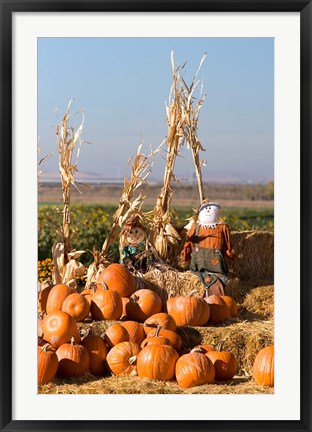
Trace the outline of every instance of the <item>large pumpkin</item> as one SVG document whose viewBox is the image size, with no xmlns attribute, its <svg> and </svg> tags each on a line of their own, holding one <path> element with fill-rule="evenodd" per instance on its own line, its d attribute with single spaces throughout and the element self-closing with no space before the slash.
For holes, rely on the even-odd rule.
<svg viewBox="0 0 312 432">
<path fill-rule="evenodd" d="M 178 326 L 204 326 L 208 321 L 210 315 L 210 311 L 208 303 L 204 299 L 188 296 L 177 296 L 175 297 L 171 297 L 167 302 L 167 309 L 168 313 L 173 317 L 175 321 Z"/>
<path fill-rule="evenodd" d="M 43 332 L 45 340 L 57 348 L 65 343 L 70 342 L 71 338 L 74 337 L 75 342 L 79 344 L 81 340 L 78 327 L 76 322 L 70 315 L 65 312 L 61 311 L 57 311 L 47 315 L 44 319 L 42 325 Z"/>
<path fill-rule="evenodd" d="M 54 348 L 48 343 L 46 343 L 42 346 L 38 346 L 38 384 L 45 384 L 53 380 L 56 374 L 58 367 L 58 359 Z"/>
<path fill-rule="evenodd" d="M 65 299 L 62 306 L 62 310 L 70 315 L 74 318 L 76 322 L 81 322 L 85 320 L 88 316 L 90 311 L 90 304 L 85 296 L 78 293 L 72 293 Z"/>
<path fill-rule="evenodd" d="M 126 341 L 118 344 L 113 347 L 109 352 L 106 359 L 109 370 L 116 375 L 136 375 L 137 363 L 137 357 L 140 351 L 139 345 L 132 342 Z"/>
<path fill-rule="evenodd" d="M 130 297 L 130 301 L 126 305 L 126 315 L 130 320 L 134 320 L 142 323 L 147 320 L 151 316 L 160 312 L 162 305 L 160 297 L 153 291 L 149 289 L 142 289 L 137 291 Z"/>
<path fill-rule="evenodd" d="M 122 311 L 122 303 L 120 294 L 116 291 L 107 289 L 106 285 L 103 283 L 98 283 L 96 287 L 92 296 L 91 307 L 91 314 L 93 319 L 98 320 L 117 320 L 121 317 Z"/>
<path fill-rule="evenodd" d="M 147 335 L 153 328 L 157 328 L 159 326 L 164 329 L 167 329 L 172 331 L 176 331 L 176 323 L 173 317 L 170 315 L 166 313 L 162 312 L 155 314 L 148 318 L 144 323 L 144 330 Z"/>
<path fill-rule="evenodd" d="M 274 345 L 270 345 L 260 350 L 257 355 L 254 362 L 252 371 L 255 381 L 258 385 L 274 387 Z"/>
<path fill-rule="evenodd" d="M 124 327 L 120 324 L 116 323 L 112 325 L 105 331 L 104 338 L 103 338 L 108 347 L 111 348 L 119 343 L 126 341 L 129 341 L 129 334 L 125 327 Z"/>
<path fill-rule="evenodd" d="M 75 289 L 64 284 L 56 284 L 58 285 L 54 285 L 50 292 L 49 292 L 46 304 L 46 310 L 47 314 L 60 310 L 62 310 L 62 307 L 63 303 L 67 296 L 71 294 L 76 292 L 76 290 Z"/>
<path fill-rule="evenodd" d="M 120 323 L 128 332 L 129 336 L 129 341 L 137 344 L 140 346 L 145 337 L 144 328 L 143 330 L 143 325 L 135 321 L 130 320 Z"/>
<path fill-rule="evenodd" d="M 87 349 L 83 345 L 75 344 L 73 337 L 70 343 L 66 343 L 62 345 L 58 348 L 56 352 L 58 359 L 59 364 L 58 365 L 57 376 L 62 377 L 79 377 L 83 376 L 89 372 L 89 363 L 90 365 L 89 355 Z"/>
<path fill-rule="evenodd" d="M 216 295 L 211 295 L 203 299 L 209 304 L 210 310 L 210 316 L 209 321 L 213 323 L 218 323 L 222 322 L 231 318 L 230 310 L 225 302 L 220 296 Z"/>
<path fill-rule="evenodd" d="M 117 291 L 121 297 L 130 297 L 134 293 L 136 285 L 136 281 L 134 277 L 126 267 L 118 263 L 111 264 L 102 271 L 98 277 L 98 281 L 104 282 L 108 287 L 111 290 Z"/>
<path fill-rule="evenodd" d="M 138 356 L 137 363 L 137 370 L 139 377 L 144 378 L 152 379 L 153 380 L 168 381 L 174 378 L 175 374 L 175 365 L 179 357 L 178 353 L 172 346 L 166 345 L 159 345 L 151 344 L 144 347 L 141 351 Z"/>
<path fill-rule="evenodd" d="M 86 349 L 89 355 L 90 362 L 89 366 L 89 370 L 92 375 L 99 376 L 103 376 L 105 369 L 105 362 L 108 351 L 108 349 L 104 341 L 100 336 L 91 334 L 87 336 L 83 339 L 82 344 Z"/>
<path fill-rule="evenodd" d="M 215 379 L 218 381 L 227 381 L 232 379 L 237 372 L 237 361 L 235 357 L 231 352 L 225 351 L 219 351 L 215 350 L 213 351 L 209 351 L 206 355 L 212 362 L 215 368 Z"/>
<path fill-rule="evenodd" d="M 185 389 L 196 386 L 205 384 L 209 384 L 213 382 L 215 377 L 215 370 L 213 365 L 210 359 L 204 354 L 196 352 L 192 352 L 194 353 L 185 354 L 180 357 L 176 364 L 175 372 L 176 378 L 178 384 L 181 388 Z"/>
</svg>

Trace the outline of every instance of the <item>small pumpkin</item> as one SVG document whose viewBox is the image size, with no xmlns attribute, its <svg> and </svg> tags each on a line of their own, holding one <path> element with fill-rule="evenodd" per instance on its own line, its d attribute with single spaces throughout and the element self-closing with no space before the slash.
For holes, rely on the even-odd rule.
<svg viewBox="0 0 312 432">
<path fill-rule="evenodd" d="M 167 306 L 168 314 L 172 316 L 178 326 L 203 326 L 207 324 L 210 314 L 210 309 L 208 303 L 204 299 L 188 296 L 175 296 L 167 300 Z"/>
<path fill-rule="evenodd" d="M 257 355 L 254 362 L 252 371 L 256 384 L 264 386 L 268 386 L 273 387 L 274 385 L 274 345 L 270 345 L 260 350 Z"/>
<path fill-rule="evenodd" d="M 49 294 L 52 289 L 53 285 L 52 283 L 48 282 L 48 284 L 42 288 L 38 294 L 38 311 L 40 314 L 44 314 L 46 313 L 46 309 L 47 301 Z"/>
<path fill-rule="evenodd" d="M 238 312 L 237 303 L 231 296 L 223 295 L 221 296 L 220 296 L 224 301 L 227 305 L 230 311 L 231 317 L 238 317 Z"/>
<path fill-rule="evenodd" d="M 129 319 L 137 321 L 141 323 L 147 320 L 151 316 L 160 312 L 162 306 L 160 297 L 153 291 L 149 289 L 142 289 L 137 291 L 131 296 L 129 301 L 126 306 L 126 314 Z"/>
<path fill-rule="evenodd" d="M 220 296 L 216 295 L 211 295 L 204 298 L 204 300 L 209 304 L 210 310 L 210 316 L 209 321 L 213 323 L 218 323 L 222 322 L 231 318 L 230 310 L 225 302 Z"/>
<path fill-rule="evenodd" d="M 167 338 L 159 335 L 161 328 L 162 327 L 158 326 L 156 332 L 155 336 L 148 337 L 142 342 L 141 347 L 142 349 L 146 346 L 150 344 L 161 345 L 167 345 L 172 346 L 172 345 L 171 341 Z"/>
<path fill-rule="evenodd" d="M 120 324 L 116 323 L 112 325 L 111 325 L 106 331 L 103 338 L 108 347 L 111 348 L 119 343 L 126 341 L 129 341 L 129 334 L 125 327 L 124 327 Z"/>
<path fill-rule="evenodd" d="M 138 344 L 129 341 L 125 341 L 118 344 L 113 347 L 109 352 L 106 359 L 109 370 L 116 375 L 120 376 L 125 375 L 137 375 L 137 357 L 140 351 L 140 348 Z"/>
<path fill-rule="evenodd" d="M 89 370 L 92 375 L 99 376 L 103 376 L 105 369 L 105 361 L 108 353 L 108 349 L 103 339 L 99 335 L 91 334 L 83 338 L 82 344 L 86 349 L 89 355 L 90 364 L 89 365 Z"/>
<path fill-rule="evenodd" d="M 89 355 L 87 349 L 83 345 L 75 344 L 74 338 L 72 338 L 70 343 L 66 343 L 62 345 L 57 349 L 56 354 L 58 358 L 58 365 L 57 376 L 62 377 L 81 377 L 85 375 L 89 372 L 89 368 L 90 362 Z"/>
<path fill-rule="evenodd" d="M 176 330 L 176 323 L 173 317 L 170 315 L 166 313 L 162 312 L 155 314 L 148 318 L 144 323 L 144 330 L 147 335 L 151 330 L 152 330 L 153 326 L 160 326 L 161 328 L 170 330 L 175 332 Z"/>
<path fill-rule="evenodd" d="M 140 378 L 146 378 L 154 380 L 167 381 L 174 379 L 175 374 L 175 365 L 179 357 L 178 353 L 172 346 L 166 345 L 159 345 L 151 344 L 144 347 L 140 352 L 137 359 L 137 371 Z"/>
<path fill-rule="evenodd" d="M 178 384 L 181 388 L 185 389 L 205 384 L 209 384 L 213 383 L 215 376 L 215 370 L 213 365 L 211 361 L 205 354 L 196 352 L 192 352 L 187 354 L 182 355 L 178 360 L 176 364 L 175 371 L 176 379 Z"/>
<path fill-rule="evenodd" d="M 223 342 L 222 342 L 217 346 L 217 350 L 211 351 L 206 354 L 207 356 L 212 362 L 215 368 L 215 379 L 218 381 L 227 381 L 232 379 L 235 374 L 236 376 L 237 370 L 237 361 L 235 357 L 232 352 L 226 351 L 221 351 Z"/>
<path fill-rule="evenodd" d="M 142 324 L 135 321 L 128 320 L 130 321 L 126 321 L 119 323 L 128 331 L 129 337 L 129 341 L 137 344 L 140 346 L 145 337 L 144 329 Z"/>
<path fill-rule="evenodd" d="M 91 314 L 93 319 L 98 320 L 117 320 L 121 317 L 122 311 L 122 303 L 120 294 L 116 291 L 108 289 L 106 285 L 102 281 L 95 286 L 92 296 L 91 307 Z"/>
<path fill-rule="evenodd" d="M 51 314 L 53 312 L 60 310 L 62 310 L 62 307 L 63 303 L 67 296 L 77 291 L 75 289 L 64 284 L 55 284 L 49 292 L 46 304 L 46 310 L 47 314 Z"/>
<path fill-rule="evenodd" d="M 156 328 L 154 328 L 148 333 L 147 338 L 152 337 L 159 336 L 167 338 L 171 343 L 174 348 L 178 351 L 180 351 L 182 346 L 182 339 L 180 335 L 175 332 L 171 330 L 160 328 L 158 330 L 157 326 Z"/>
<path fill-rule="evenodd" d="M 100 273 L 98 277 L 98 281 L 103 282 L 107 285 L 108 289 L 116 291 L 120 294 L 121 297 L 129 297 L 135 292 L 136 282 L 135 278 L 131 273 L 126 267 L 122 265 L 117 263 L 111 264 Z"/>
<path fill-rule="evenodd" d="M 49 383 L 48 382 L 52 381 L 56 374 L 58 367 L 58 359 L 56 353 L 55 348 L 48 343 L 46 343 L 42 346 L 38 346 L 38 385 Z"/>
<path fill-rule="evenodd" d="M 72 293 L 65 299 L 62 306 L 62 310 L 70 315 L 74 318 L 76 322 L 81 322 L 85 320 L 88 316 L 90 312 L 90 304 L 85 296 L 82 295 L 78 293 Z"/>
<path fill-rule="evenodd" d="M 52 313 L 45 316 L 42 325 L 43 332 L 45 340 L 57 348 L 65 343 L 70 342 L 71 338 L 73 337 L 76 343 L 80 343 L 81 340 L 78 327 L 76 322 L 70 315 L 65 312 L 61 311 L 56 311 Z"/>
</svg>

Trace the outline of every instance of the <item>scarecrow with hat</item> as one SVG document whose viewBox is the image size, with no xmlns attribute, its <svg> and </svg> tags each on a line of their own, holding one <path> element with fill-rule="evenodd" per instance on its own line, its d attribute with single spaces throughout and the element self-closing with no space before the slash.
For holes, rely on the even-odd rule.
<svg viewBox="0 0 312 432">
<path fill-rule="evenodd" d="M 200 206 L 197 220 L 192 222 L 187 233 L 187 237 L 181 255 L 183 261 L 190 262 L 190 268 L 201 280 L 205 286 L 207 295 L 217 294 L 218 295 L 224 295 L 224 287 L 228 281 L 228 268 L 224 257 L 235 258 L 235 253 L 231 246 L 230 231 L 227 224 L 220 220 L 222 210 L 219 204 L 212 202 L 207 202 Z"/>
<path fill-rule="evenodd" d="M 146 258 L 142 258 L 146 248 L 146 231 L 140 220 L 140 216 L 137 214 L 133 214 L 126 222 L 120 234 L 119 250 L 120 252 L 120 263 L 137 269 L 144 269 L 146 266 Z"/>
</svg>

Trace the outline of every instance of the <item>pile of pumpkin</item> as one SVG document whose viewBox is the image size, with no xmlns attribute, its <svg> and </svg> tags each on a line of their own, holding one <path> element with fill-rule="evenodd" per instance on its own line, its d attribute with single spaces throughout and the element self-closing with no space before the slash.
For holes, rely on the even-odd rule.
<svg viewBox="0 0 312 432">
<path fill-rule="evenodd" d="M 38 325 L 38 384 L 44 384 L 56 377 L 79 377 L 89 373 L 96 376 L 103 376 L 106 371 L 116 375 L 137 375 L 141 378 L 164 381 L 176 380 L 179 386 L 183 389 L 216 381 L 228 381 L 237 373 L 237 362 L 233 353 L 206 345 L 199 345 L 187 352 L 182 348 L 182 339 L 176 331 L 177 326 L 204 326 L 209 322 L 218 323 L 237 315 L 237 307 L 235 301 L 227 296 L 211 296 L 204 298 L 185 296 L 172 297 L 164 303 L 154 291 L 145 288 L 136 290 L 136 280 L 126 268 L 119 264 L 111 264 L 101 273 L 97 282 L 91 289 L 87 289 L 79 293 L 65 284 L 58 284 L 45 291 L 39 299 L 39 308 L 45 315 Z M 257 383 L 263 385 L 273 385 L 274 373 L 272 366 L 273 346 L 264 360 L 255 359 L 254 376 Z M 92 332 L 82 338 L 77 324 L 89 317 L 93 320 L 118 320 L 122 321 L 109 326 L 103 337 Z"/>
</svg>

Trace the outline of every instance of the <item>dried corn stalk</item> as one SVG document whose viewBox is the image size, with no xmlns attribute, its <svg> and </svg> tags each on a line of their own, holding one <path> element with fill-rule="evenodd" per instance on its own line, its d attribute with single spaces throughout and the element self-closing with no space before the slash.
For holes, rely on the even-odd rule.
<svg viewBox="0 0 312 432">
<path fill-rule="evenodd" d="M 169 106 L 166 107 L 168 128 L 167 145 L 167 154 L 164 180 L 164 184 L 157 199 L 153 214 L 153 220 L 151 228 L 151 235 L 150 240 L 159 257 L 165 262 L 170 263 L 175 263 L 180 241 L 181 239 L 178 232 L 171 223 L 170 214 L 170 204 L 172 196 L 171 181 L 176 180 L 174 174 L 174 168 L 177 157 L 182 146 L 187 142 L 192 151 L 198 182 L 200 201 L 203 201 L 203 191 L 201 171 L 202 162 L 199 159 L 199 151 L 204 150 L 200 142 L 197 137 L 197 126 L 199 114 L 204 98 L 199 100 L 195 109 L 193 108 L 194 91 L 198 83 L 196 79 L 198 72 L 205 57 L 201 60 L 199 67 L 190 87 L 188 87 L 180 74 L 180 67 L 175 65 L 173 55 L 171 52 L 171 61 L 173 77 L 173 82 L 169 98 Z"/>
<path fill-rule="evenodd" d="M 53 246 L 52 250 L 54 266 L 52 275 L 54 283 L 66 283 L 75 285 L 75 277 L 84 273 L 84 267 L 76 260 L 84 251 L 71 251 L 70 236 L 70 225 L 71 221 L 70 204 L 70 189 L 72 184 L 78 190 L 75 184 L 74 173 L 78 171 L 77 167 L 77 163 L 80 151 L 81 139 L 80 139 L 83 127 L 84 119 L 76 132 L 72 126 L 69 126 L 71 100 L 68 105 L 67 109 L 62 121 L 56 127 L 56 133 L 58 146 L 59 160 L 59 167 L 61 179 L 63 200 L 64 205 L 63 210 L 63 223 L 60 232 L 63 241 Z M 80 144 L 77 150 L 76 159 L 76 164 L 73 163 L 73 157 L 77 142 Z"/>
</svg>

